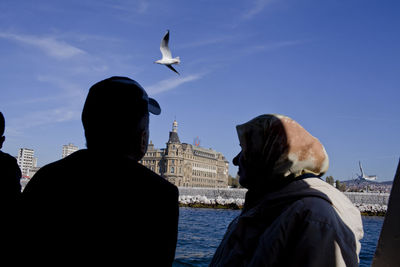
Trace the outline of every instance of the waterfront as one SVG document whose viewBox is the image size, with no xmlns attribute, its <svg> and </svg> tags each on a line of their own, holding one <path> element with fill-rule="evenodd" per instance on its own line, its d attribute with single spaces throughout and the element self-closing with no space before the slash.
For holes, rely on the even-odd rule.
<svg viewBox="0 0 400 267">
<path fill-rule="evenodd" d="M 180 208 L 178 243 L 177 247 L 175 260 L 173 266 L 208 266 L 211 259 L 224 234 L 227 227 L 231 220 L 239 214 L 240 210 L 203 209 L 185 208 Z M 361 241 L 362 245 L 360 256 L 360 266 L 370 266 L 383 222 L 383 217 L 363 217 L 364 237 Z"/>
<path fill-rule="evenodd" d="M 223 208 L 240 209 L 243 205 L 247 189 L 237 189 L 227 188 L 223 189 L 217 188 L 193 188 L 179 187 L 179 202 L 182 207 L 211 208 Z M 385 193 L 346 192 L 345 192 L 344 194 L 360 211 L 363 215 L 376 216 L 383 216 L 386 212 L 389 198 L 389 194 Z"/>
</svg>

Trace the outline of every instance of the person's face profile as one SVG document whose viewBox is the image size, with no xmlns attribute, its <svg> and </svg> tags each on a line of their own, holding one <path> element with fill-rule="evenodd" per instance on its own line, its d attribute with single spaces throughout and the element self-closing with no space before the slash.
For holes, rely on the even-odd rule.
<svg viewBox="0 0 400 267">
<path fill-rule="evenodd" d="M 257 153 L 258 157 L 253 155 L 257 149 L 253 148 L 254 144 L 242 139 L 241 144 L 240 142 L 241 150 L 237 155 L 231 162 L 236 166 L 238 166 L 238 170 L 239 180 L 240 185 L 248 189 L 253 189 L 257 187 L 260 183 L 265 171 L 264 166 L 262 159 L 262 155 Z M 249 155 L 249 151 L 253 151 L 253 154 Z"/>
<path fill-rule="evenodd" d="M 240 152 L 238 154 L 233 160 L 233 164 L 236 166 L 238 166 L 238 173 L 237 173 L 239 176 L 239 182 L 242 186 L 247 187 L 248 183 L 247 169 L 247 165 L 243 150 L 243 147 Z"/>
</svg>

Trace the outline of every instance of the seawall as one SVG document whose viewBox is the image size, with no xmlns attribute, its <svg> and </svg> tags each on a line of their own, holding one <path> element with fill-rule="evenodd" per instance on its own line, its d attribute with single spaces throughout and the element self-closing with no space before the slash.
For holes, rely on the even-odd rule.
<svg viewBox="0 0 400 267">
<path fill-rule="evenodd" d="M 247 189 L 243 189 L 223 188 L 195 188 L 179 187 L 179 195 L 182 196 L 204 196 L 210 199 L 215 199 L 219 197 L 226 199 L 233 198 L 239 198 L 244 199 L 247 191 Z"/>
<path fill-rule="evenodd" d="M 214 207 L 219 208 L 223 207 L 228 208 L 240 208 L 243 206 L 245 195 L 248 189 L 238 189 L 226 188 L 222 189 L 210 188 L 191 188 L 179 187 L 179 201 L 182 206 L 199 207 Z M 389 198 L 389 194 L 385 193 L 370 193 L 348 192 L 344 192 L 344 193 L 360 211 L 364 215 L 384 215 L 386 211 Z"/>
<path fill-rule="evenodd" d="M 371 204 L 386 205 L 388 204 L 389 196 L 391 194 L 383 193 L 369 193 L 349 192 L 344 192 L 344 193 L 353 203 L 358 204 L 356 203 L 363 204 Z"/>
</svg>

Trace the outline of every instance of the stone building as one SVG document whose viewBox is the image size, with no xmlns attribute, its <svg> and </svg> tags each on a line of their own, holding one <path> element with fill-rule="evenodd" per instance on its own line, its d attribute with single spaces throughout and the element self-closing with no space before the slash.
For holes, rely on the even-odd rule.
<svg viewBox="0 0 400 267">
<path fill-rule="evenodd" d="M 224 188 L 228 187 L 228 171 L 229 165 L 222 153 L 216 151 L 185 143 L 181 143 L 178 134 L 178 124 L 174 120 L 172 130 L 169 135 L 169 139 L 164 149 L 158 149 L 154 148 L 154 144 L 150 143 L 147 152 L 140 162 L 142 164 L 177 186 L 182 187 L 195 187 L 218 188 Z"/>
</svg>

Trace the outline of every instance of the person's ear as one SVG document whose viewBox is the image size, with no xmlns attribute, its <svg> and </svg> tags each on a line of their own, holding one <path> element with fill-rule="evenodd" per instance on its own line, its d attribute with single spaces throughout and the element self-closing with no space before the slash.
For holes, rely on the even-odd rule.
<svg viewBox="0 0 400 267">
<path fill-rule="evenodd" d="M 141 134 L 141 138 L 140 149 L 142 155 L 144 155 L 146 153 L 148 146 L 148 141 L 149 135 L 147 130 L 143 130 Z"/>
</svg>

